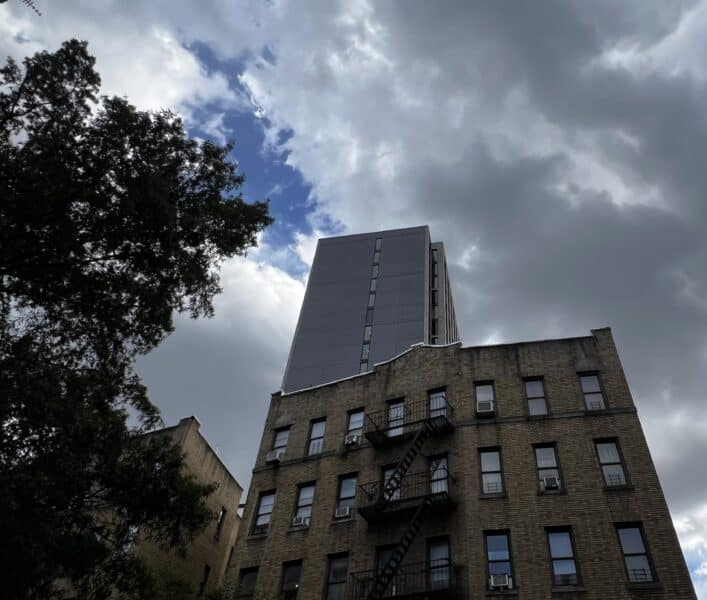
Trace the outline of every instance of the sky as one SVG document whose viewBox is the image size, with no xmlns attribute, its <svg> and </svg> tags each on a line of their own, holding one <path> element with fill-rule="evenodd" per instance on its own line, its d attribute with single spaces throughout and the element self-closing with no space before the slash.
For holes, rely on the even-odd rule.
<svg viewBox="0 0 707 600">
<path fill-rule="evenodd" d="M 41 49 L 54 50 L 70 36 L 87 40 L 103 80 L 103 93 L 122 95 L 143 109 L 170 108 L 181 114 L 192 137 L 236 142 L 233 156 L 247 176 L 243 194 L 251 201 L 268 198 L 275 222 L 246 257 L 227 261 L 221 272 L 222 290 L 213 320 L 176 319 L 176 332 L 137 366 L 167 424 L 191 414 L 240 482 L 247 487 L 271 393 L 279 388 L 317 237 L 428 224 L 434 238 L 445 242 L 459 324 L 464 346 L 589 334 L 591 328 L 611 326 L 699 597 L 707 600 L 707 404 L 704 400 L 707 346 L 707 1 L 621 0 L 566 0 L 517 3 L 458 1 L 288 1 L 130 2 L 115 0 L 76 0 L 70 3 L 35 0 L 41 18 L 16 0 L 0 5 L 0 55 L 20 58 Z"/>
</svg>

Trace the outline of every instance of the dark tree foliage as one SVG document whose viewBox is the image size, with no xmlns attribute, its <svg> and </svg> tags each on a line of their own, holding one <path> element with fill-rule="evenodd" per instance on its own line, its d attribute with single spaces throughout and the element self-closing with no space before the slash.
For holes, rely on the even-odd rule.
<svg viewBox="0 0 707 600">
<path fill-rule="evenodd" d="M 245 203 L 239 191 L 244 178 L 227 158 L 231 148 L 188 139 L 181 121 L 170 112 L 141 112 L 122 98 L 98 96 L 100 80 L 85 42 L 70 40 L 54 53 L 40 52 L 18 64 L 10 59 L 0 71 L 0 508 L 0 563 L 8 576 L 3 579 L 3 597 L 47 598 L 57 578 L 69 578 L 76 586 L 136 584 L 128 549 L 137 529 L 175 548 L 180 546 L 212 518 L 203 501 L 211 489 L 184 475 L 181 455 L 160 436 L 143 436 L 162 421 L 132 367 L 135 357 L 152 349 L 173 330 L 173 312 L 187 312 L 194 317 L 212 315 L 212 299 L 219 290 L 218 268 L 225 258 L 244 254 L 271 220 L 266 203 Z"/>
</svg>

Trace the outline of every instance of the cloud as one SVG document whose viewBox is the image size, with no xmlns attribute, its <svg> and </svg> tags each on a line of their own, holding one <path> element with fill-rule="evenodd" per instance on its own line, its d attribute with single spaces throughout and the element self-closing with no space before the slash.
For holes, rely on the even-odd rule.
<svg viewBox="0 0 707 600">
<path fill-rule="evenodd" d="M 260 439 L 269 401 L 269 393 L 279 388 L 294 327 L 304 293 L 304 283 L 280 269 L 252 257 L 234 258 L 224 264 L 221 274 L 222 294 L 215 299 L 215 315 L 212 319 L 195 321 L 185 317 L 177 319 L 175 332 L 158 348 L 139 362 L 137 368 L 147 385 L 151 398 L 159 403 L 165 422 L 171 425 L 184 416 L 195 414 L 202 421 L 202 432 L 220 451 L 220 456 L 244 486 L 248 484 Z"/>
</svg>

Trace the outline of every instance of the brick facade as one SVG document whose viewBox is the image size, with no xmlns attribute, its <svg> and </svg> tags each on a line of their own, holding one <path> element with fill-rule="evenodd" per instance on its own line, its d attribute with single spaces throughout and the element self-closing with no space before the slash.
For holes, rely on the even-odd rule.
<svg viewBox="0 0 707 600">
<path fill-rule="evenodd" d="M 187 548 L 186 556 L 182 557 L 173 552 L 167 552 L 149 540 L 141 540 L 136 547 L 136 552 L 154 571 L 185 582 L 197 593 L 201 590 L 207 564 L 209 573 L 202 593 L 218 588 L 223 583 L 228 561 L 235 544 L 241 520 L 237 513 L 242 491 L 241 487 L 200 432 L 200 423 L 195 417 L 183 418 L 178 425 L 157 431 L 148 435 L 169 435 L 184 453 L 186 467 L 200 482 L 216 484 L 217 488 L 207 499 L 207 506 L 217 516 L 224 507 L 226 511 L 217 537 L 217 522 L 213 522 L 194 538 Z"/>
<path fill-rule="evenodd" d="M 297 599 L 312 600 L 326 597 L 327 556 L 348 552 L 348 598 L 359 600 L 351 574 L 376 568 L 376 547 L 397 544 L 409 523 L 409 519 L 388 518 L 373 526 L 356 511 L 350 520 L 333 519 L 340 475 L 358 473 L 358 485 L 381 480 L 382 467 L 398 463 L 410 441 L 377 448 L 365 436 L 356 448 L 344 447 L 348 412 L 362 407 L 370 417 L 385 409 L 387 401 L 403 398 L 410 416 L 414 406 L 428 406 L 428 391 L 445 388 L 453 432 L 429 437 L 407 473 L 429 472 L 429 456 L 448 455 L 449 495 L 454 504 L 428 515 L 402 564 L 424 564 L 427 559 L 427 540 L 446 536 L 458 578 L 455 598 L 469 599 L 506 596 L 531 600 L 552 598 L 598 600 L 635 598 L 673 600 L 696 598 L 614 343 L 609 329 L 597 329 L 588 337 L 466 348 L 457 344 L 442 347 L 418 346 L 365 374 L 306 391 L 273 395 L 257 459 L 229 578 L 236 582 L 242 569 L 258 568 L 256 589 L 261 597 L 279 597 L 284 562 L 303 561 Z M 615 524 L 641 524 L 654 574 L 653 582 L 629 582 Z M 508 531 L 513 565 L 513 587 L 505 592 L 489 590 L 484 532 Z M 572 583 L 553 581 L 546 529 L 570 527 L 579 579 Z M 616 439 L 622 455 L 628 485 L 606 487 L 594 441 Z M 541 492 L 534 450 L 536 444 L 554 444 L 559 463 L 561 486 L 557 492 Z M 482 494 L 479 455 L 481 448 L 500 448 L 505 491 L 501 494 Z M 296 531 L 290 527 L 300 484 L 316 482 L 310 526 Z M 530 417 L 523 379 L 542 377 L 549 415 Z M 597 373 L 606 409 L 588 411 L 579 378 L 580 373 Z M 251 535 L 260 495 L 276 489 L 276 498 L 266 535 Z M 496 403 L 494 417 L 476 415 L 475 382 L 493 382 Z M 325 417 L 327 422 L 322 454 L 306 458 L 311 421 Z M 277 428 L 291 427 L 283 460 L 277 466 L 265 463 Z M 412 432 L 418 425 L 405 426 Z"/>
</svg>

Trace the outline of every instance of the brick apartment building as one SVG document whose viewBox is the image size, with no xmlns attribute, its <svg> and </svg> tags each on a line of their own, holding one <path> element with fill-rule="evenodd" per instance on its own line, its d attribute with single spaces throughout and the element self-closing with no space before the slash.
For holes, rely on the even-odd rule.
<svg viewBox="0 0 707 600">
<path fill-rule="evenodd" d="M 596 329 L 591 336 L 464 348 L 458 338 L 443 252 L 437 251 L 438 266 L 426 227 L 331 239 L 318 247 L 282 390 L 272 396 L 229 577 L 236 586 L 235 598 L 302 600 L 379 600 L 383 598 L 565 600 L 695 600 L 695 594 L 610 330 Z M 443 271 L 447 290 L 444 309 L 434 294 Z M 318 370 L 305 349 L 321 354 L 326 368 Z M 323 382 L 297 390 L 294 385 L 311 379 Z M 344 295 L 338 285 L 348 278 L 353 279 Z M 395 346 L 406 342 L 406 349 L 393 354 Z M 431 334 L 442 331 L 451 343 Z M 444 327 L 431 322 L 443 317 Z"/>
<path fill-rule="evenodd" d="M 237 512 L 243 489 L 223 463 L 201 432 L 199 420 L 192 416 L 183 419 L 176 425 L 158 430 L 147 435 L 170 436 L 174 444 L 178 445 L 184 454 L 186 468 L 199 482 L 216 484 L 217 488 L 206 500 L 207 505 L 217 518 L 195 537 L 188 547 L 184 557 L 174 552 L 166 551 L 155 543 L 146 539 L 140 540 L 136 546 L 135 551 L 155 573 L 188 584 L 197 596 L 202 596 L 220 586 L 223 582 L 229 560 L 232 555 L 241 520 Z"/>
<path fill-rule="evenodd" d="M 297 393 L 273 395 L 251 484 L 232 575 L 241 585 L 236 597 L 317 599 L 431 597 L 468 599 L 489 597 L 615 599 L 643 598 L 673 600 L 696 598 L 610 330 L 600 328 L 587 337 L 478 347 L 420 345 L 366 374 Z"/>
</svg>

